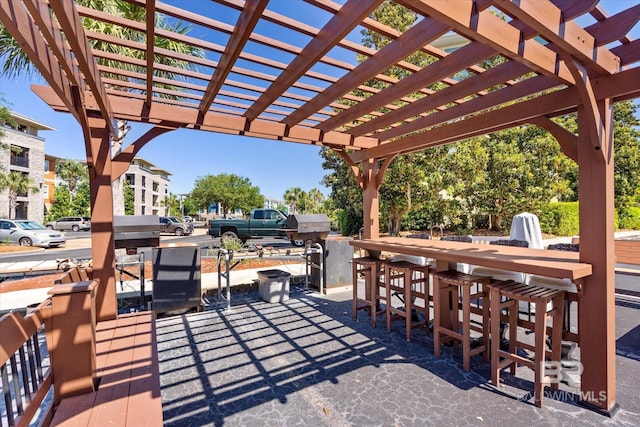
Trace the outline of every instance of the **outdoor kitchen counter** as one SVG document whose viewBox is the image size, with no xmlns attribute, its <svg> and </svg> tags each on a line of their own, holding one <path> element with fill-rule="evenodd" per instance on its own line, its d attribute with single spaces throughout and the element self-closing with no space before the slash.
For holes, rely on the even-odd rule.
<svg viewBox="0 0 640 427">
<path fill-rule="evenodd" d="M 420 256 L 437 260 L 438 270 L 446 270 L 449 263 L 464 263 L 493 268 L 559 278 L 566 278 L 577 281 L 592 274 L 592 264 L 579 262 L 579 253 L 494 245 L 479 244 L 425 239 L 416 239 L 397 237 L 385 237 L 376 239 L 353 240 L 349 243 L 355 247 L 371 251 L 384 251 L 393 253 Z"/>
</svg>

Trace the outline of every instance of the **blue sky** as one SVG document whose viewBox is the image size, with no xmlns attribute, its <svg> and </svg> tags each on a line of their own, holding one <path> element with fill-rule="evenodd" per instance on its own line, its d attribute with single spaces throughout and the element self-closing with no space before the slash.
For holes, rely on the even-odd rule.
<svg viewBox="0 0 640 427">
<path fill-rule="evenodd" d="M 286 190 L 292 187 L 299 187 L 306 191 L 316 187 L 328 196 L 329 190 L 321 185 L 322 178 L 326 173 L 321 166 L 322 160 L 317 147 L 302 144 L 286 143 L 253 138 L 182 129 L 159 136 L 146 145 L 138 155 L 171 173 L 171 192 L 176 193 L 189 193 L 197 177 L 209 174 L 232 173 L 249 178 L 253 184 L 260 187 L 262 195 L 281 199 Z M 84 160 L 84 145 L 80 127 L 70 114 L 54 112 L 29 89 L 30 83 L 47 84 L 40 77 L 12 79 L 0 76 L 0 94 L 9 103 L 12 110 L 55 128 L 55 131 L 45 131 L 41 133 L 46 142 L 45 153 L 60 157 Z M 637 4 L 637 0 L 605 0 L 600 3 L 608 13 L 612 14 Z M 145 125 L 132 124 L 132 130 L 126 138 L 126 143 L 133 141 L 149 128 Z M 296 0 L 278 0 L 271 3 L 284 8 L 301 4 Z M 166 2 L 185 8 L 196 2 L 175 0 Z M 632 35 L 634 39 L 639 37 L 640 28 L 637 24 Z M 321 27 L 324 17 L 318 15 L 316 27 Z M 229 22 L 223 18 L 215 14 L 217 19 Z M 357 38 L 359 34 L 352 34 L 350 38 Z"/>
</svg>

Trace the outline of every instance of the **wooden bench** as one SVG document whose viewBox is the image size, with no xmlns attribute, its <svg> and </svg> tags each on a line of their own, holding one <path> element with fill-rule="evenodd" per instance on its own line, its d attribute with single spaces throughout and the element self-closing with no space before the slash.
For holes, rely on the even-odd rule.
<svg viewBox="0 0 640 427">
<path fill-rule="evenodd" d="M 640 266 L 640 241 L 624 240 L 615 240 L 615 248 L 616 262 L 620 264 L 627 264 Z M 615 270 L 616 274 L 620 274 L 636 276 L 640 276 L 640 268 L 636 268 L 620 267 L 616 266 Z M 614 290 L 618 294 L 630 297 L 640 298 L 640 290 L 632 290 L 617 288 Z"/>
<path fill-rule="evenodd" d="M 79 282 L 84 281 L 91 280 L 93 275 L 91 268 L 82 268 L 78 266 L 74 266 L 60 275 L 59 277 L 54 280 L 54 284 L 62 284 Z"/>
<path fill-rule="evenodd" d="M 617 263 L 637 265 L 640 266 L 640 241 L 624 240 L 615 240 L 615 254 Z M 635 269 L 620 267 L 616 267 L 616 273 L 635 275 L 640 277 L 640 269 Z"/>
<path fill-rule="evenodd" d="M 155 329 L 155 312 L 148 311 L 124 315 L 115 320 L 101 322 L 97 325 L 96 338 L 97 373 L 99 380 L 97 391 L 64 398 L 55 411 L 52 426 L 97 426 L 106 425 L 129 426 L 162 426 L 162 410 Z"/>
</svg>

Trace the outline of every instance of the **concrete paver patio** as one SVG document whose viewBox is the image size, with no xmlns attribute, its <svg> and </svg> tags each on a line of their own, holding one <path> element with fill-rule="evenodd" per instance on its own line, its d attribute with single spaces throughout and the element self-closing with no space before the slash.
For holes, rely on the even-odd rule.
<svg viewBox="0 0 640 427">
<path fill-rule="evenodd" d="M 578 389 L 563 384 L 557 397 L 547 397 L 541 410 L 533 405 L 531 370 L 519 368 L 517 378 L 503 373 L 504 387 L 491 386 L 489 366 L 479 357 L 473 357 L 471 373 L 462 370 L 460 352 L 446 346 L 440 358 L 433 357 L 433 339 L 422 331 L 416 331 L 411 342 L 406 342 L 400 327 L 388 333 L 383 323 L 372 329 L 366 313 L 356 323 L 351 317 L 350 292 L 327 296 L 292 286 L 291 300 L 281 304 L 269 304 L 261 301 L 256 290 L 235 295 L 232 311 L 214 310 L 159 319 L 157 327 L 164 419 L 167 426 L 241 425 L 380 426 L 433 425 L 503 425 L 517 422 L 523 425 L 603 424 L 640 425 L 640 403 L 637 384 L 640 377 L 640 327 L 638 323 L 639 303 L 633 300 L 618 300 L 616 307 L 617 331 L 617 399 L 621 408 L 612 420 L 576 405 Z"/>
</svg>

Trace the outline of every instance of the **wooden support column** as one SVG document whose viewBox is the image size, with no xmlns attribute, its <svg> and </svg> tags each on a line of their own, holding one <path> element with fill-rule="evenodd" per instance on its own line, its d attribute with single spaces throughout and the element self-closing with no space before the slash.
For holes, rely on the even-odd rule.
<svg viewBox="0 0 640 427">
<path fill-rule="evenodd" d="M 56 285 L 48 292 L 52 297 L 52 310 L 47 333 L 47 341 L 52 359 L 52 368 L 54 388 L 54 404 L 58 404 L 63 398 L 73 395 L 95 391 L 97 387 L 96 366 L 96 336 L 94 292 L 96 288 L 96 281 L 85 281 L 76 283 L 60 284 Z"/>
<path fill-rule="evenodd" d="M 584 291 L 579 306 L 578 320 L 583 371 L 581 380 L 582 402 L 586 406 L 608 415 L 613 415 L 618 407 L 616 400 L 615 304 L 614 294 L 615 282 L 614 223 L 614 171 L 612 129 L 612 106 L 607 103 L 597 103 L 601 119 L 598 124 L 593 122 L 594 113 L 586 111 L 589 107 L 580 107 L 578 111 L 579 130 L 578 143 L 579 177 L 580 255 L 580 261 L 593 264 L 593 275 L 584 279 Z M 595 147 L 593 143 L 594 137 L 599 137 L 602 141 Z M 599 135 L 593 135 L 597 130 Z"/>
<path fill-rule="evenodd" d="M 367 159 L 362 162 L 363 210 L 363 225 L 364 231 L 362 236 L 366 239 L 374 239 L 379 237 L 379 186 L 376 184 L 378 172 L 378 163 L 376 159 Z"/>
<path fill-rule="evenodd" d="M 89 132 L 85 132 L 85 141 L 87 152 L 87 163 L 89 167 L 91 208 L 92 216 L 91 236 L 92 242 L 93 276 L 99 283 L 96 294 L 97 321 L 110 320 L 117 318 L 117 302 L 115 272 L 115 249 L 113 227 L 113 200 L 111 164 L 110 135 L 109 128 L 105 119 L 88 114 L 87 120 Z"/>
</svg>

